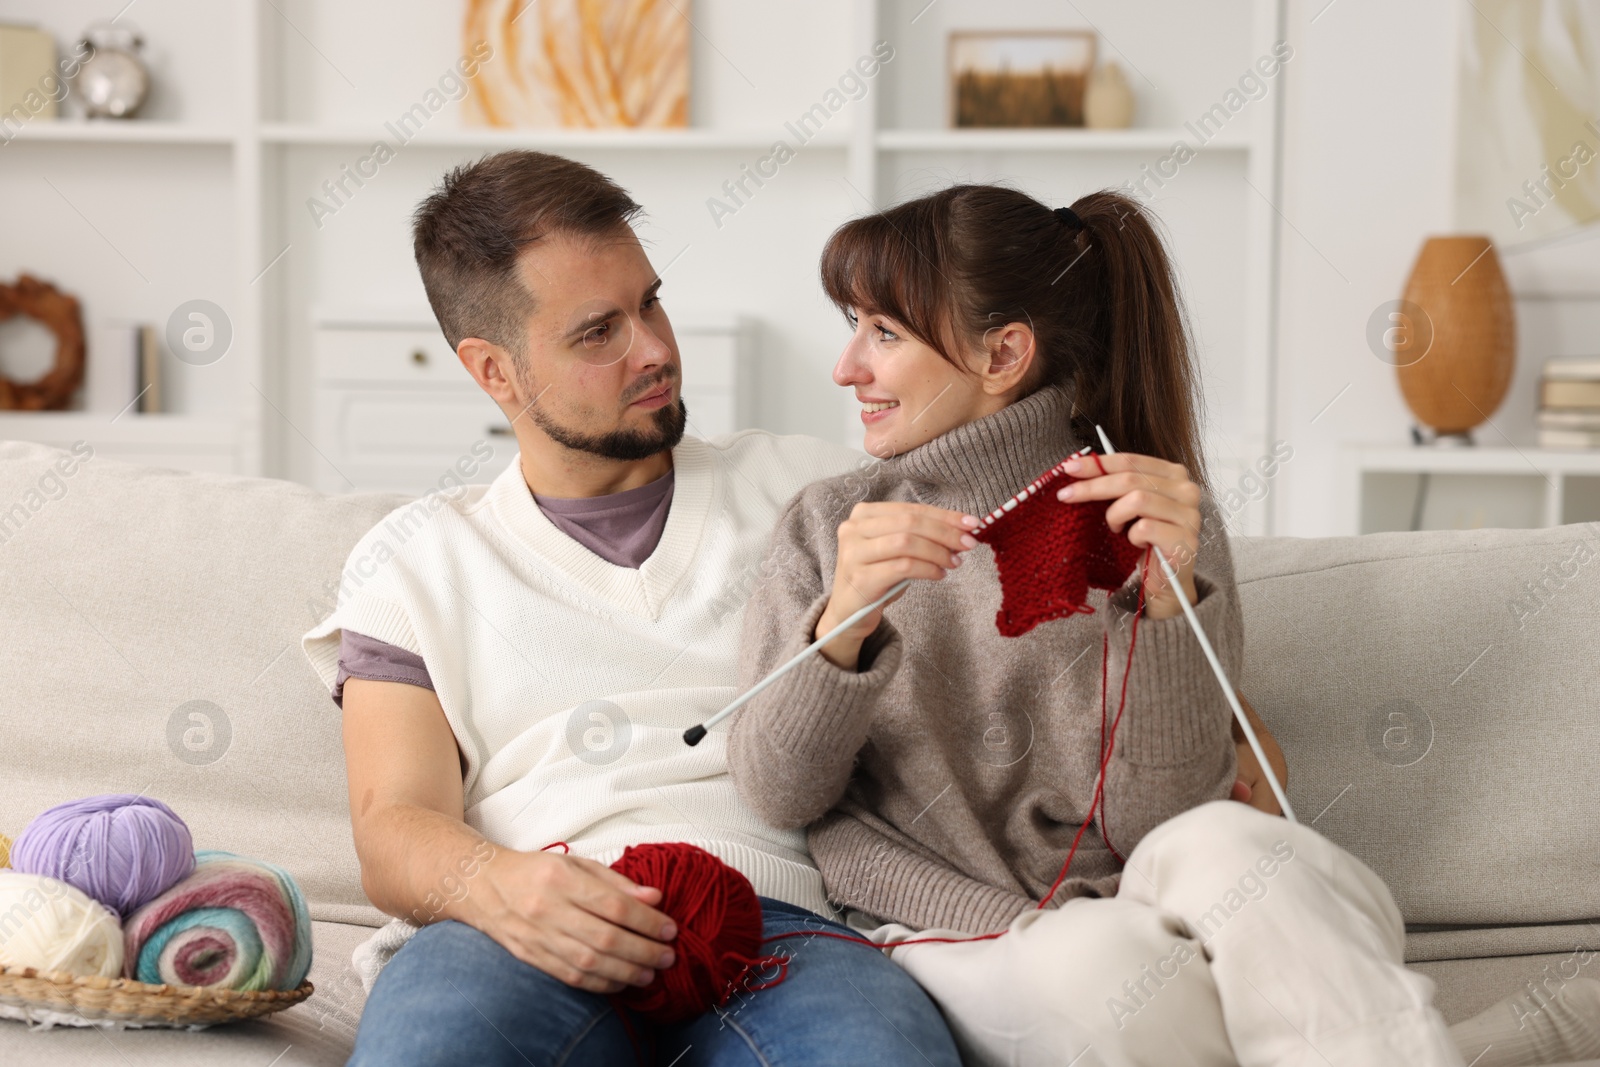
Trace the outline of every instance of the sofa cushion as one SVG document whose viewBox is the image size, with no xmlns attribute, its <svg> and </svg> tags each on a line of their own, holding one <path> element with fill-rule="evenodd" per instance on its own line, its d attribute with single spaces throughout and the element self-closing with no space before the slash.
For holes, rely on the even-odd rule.
<svg viewBox="0 0 1600 1067">
<path fill-rule="evenodd" d="M 1600 529 L 1587 525 L 1534 530 L 1488 530 L 1384 534 L 1328 539 L 1254 539 L 1234 542 L 1246 628 L 1246 662 L 1240 686 L 1281 742 L 1291 769 L 1289 794 L 1300 818 L 1366 861 L 1392 888 L 1408 924 L 1556 924 L 1600 916 L 1600 830 L 1592 774 L 1600 742 Z M 1480 945 L 1482 955 L 1513 952 L 1517 934 L 1509 930 L 1496 946 Z M 1587 925 L 1577 937 L 1592 944 L 1600 931 Z"/>
<path fill-rule="evenodd" d="M 1437 990 L 1434 1003 L 1449 1024 L 1464 1021 L 1500 1000 L 1521 993 L 1525 998 L 1524 1011 L 1537 1012 L 1541 1001 L 1558 994 L 1573 977 L 1593 978 L 1595 961 L 1586 962 L 1583 953 L 1565 952 L 1533 955 L 1444 960 L 1413 964 L 1410 968 L 1434 980 Z M 1599 1059 L 1587 1063 L 1600 1064 Z"/>
<path fill-rule="evenodd" d="M 379 925 L 386 919 L 364 899 L 351 837 L 338 711 L 300 650 L 300 636 L 332 608 L 341 567 L 358 538 L 405 497 L 384 494 L 329 496 L 293 483 L 140 467 L 33 444 L 0 441 L 0 720 L 0 831 L 14 837 L 38 811 L 71 798 L 106 792 L 142 793 L 167 802 L 189 823 L 197 847 L 223 849 L 278 863 L 295 875 L 315 918 Z"/>
</svg>

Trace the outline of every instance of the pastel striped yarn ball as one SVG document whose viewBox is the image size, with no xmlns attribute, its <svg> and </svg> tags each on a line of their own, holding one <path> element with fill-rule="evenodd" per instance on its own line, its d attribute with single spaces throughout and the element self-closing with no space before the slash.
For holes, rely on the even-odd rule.
<svg viewBox="0 0 1600 1067">
<path fill-rule="evenodd" d="M 312 956 L 311 924 L 304 898 L 290 874 L 275 865 L 222 851 L 204 850 L 195 853 L 193 874 L 128 916 L 123 926 L 124 974 L 141 982 L 219 988 L 240 991 L 291 990 L 299 986 L 309 971 Z"/>
<path fill-rule="evenodd" d="M 59 879 L 83 891 L 119 916 L 125 916 L 190 874 L 194 864 L 193 840 L 186 824 L 172 809 L 158 800 L 140 795 L 110 794 L 73 800 L 47 809 L 28 824 L 11 847 L 11 864 L 16 871 Z"/>
<path fill-rule="evenodd" d="M 124 943 L 120 924 L 110 911 L 77 888 L 54 878 L 0 869 L 0 966 L 31 967 L 42 973 L 62 971 L 81 976 L 117 977 L 123 970 Z"/>
<path fill-rule="evenodd" d="M 0 870 L 9 867 L 10 850 L 12 843 L 11 839 L 3 834 L 0 834 Z"/>
</svg>

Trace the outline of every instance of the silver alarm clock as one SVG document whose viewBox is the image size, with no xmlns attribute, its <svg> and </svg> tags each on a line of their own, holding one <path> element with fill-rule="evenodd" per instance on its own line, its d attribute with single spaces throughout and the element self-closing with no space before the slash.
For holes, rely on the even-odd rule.
<svg viewBox="0 0 1600 1067">
<path fill-rule="evenodd" d="M 79 54 L 92 50 L 92 54 L 81 65 L 74 83 L 89 118 L 132 118 L 146 99 L 150 84 L 148 69 L 139 54 L 145 43 L 136 32 L 107 23 L 95 23 L 87 30 L 78 44 Z"/>
</svg>

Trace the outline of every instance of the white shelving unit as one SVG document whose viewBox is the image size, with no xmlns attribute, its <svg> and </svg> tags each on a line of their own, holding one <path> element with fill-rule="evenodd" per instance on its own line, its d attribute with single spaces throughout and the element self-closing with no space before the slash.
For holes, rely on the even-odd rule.
<svg viewBox="0 0 1600 1067">
<path fill-rule="evenodd" d="M 91 443 L 97 455 L 135 463 L 234 474 L 238 468 L 236 426 L 218 419 L 172 414 L 135 415 L 129 412 L 114 418 L 100 413 L 70 412 L 32 413 L 0 412 L 0 440 L 23 439 L 67 449 L 80 440 Z"/>
<path fill-rule="evenodd" d="M 53 122 L 35 121 L 20 127 L 13 138 L 25 144 L 32 142 L 69 142 L 99 144 L 198 145 L 206 145 L 226 148 L 233 145 L 235 134 L 227 128 L 211 128 L 174 122 L 150 121 L 110 122 L 65 119 Z"/>
<path fill-rule="evenodd" d="M 1164 152 L 1177 142 L 1192 140 L 1193 135 L 1182 129 L 1131 129 L 1121 130 L 1064 129 L 1060 130 L 1017 129 L 879 130 L 876 137 L 876 147 L 882 151 L 1011 152 L 1016 151 L 1088 152 L 1126 152 L 1137 151 Z M 1252 146 L 1251 139 L 1237 134 L 1224 132 L 1199 150 L 1230 149 L 1248 152 Z"/>
<path fill-rule="evenodd" d="M 1498 447 L 1420 447 L 1364 445 L 1345 449 L 1345 513 L 1353 518 L 1348 534 L 1410 529 L 1504 527 L 1527 528 L 1600 521 L 1600 452 Z"/>
<path fill-rule="evenodd" d="M 668 170 L 685 190 L 651 252 L 659 270 L 706 243 L 683 220 L 706 227 L 702 199 L 783 136 L 785 105 L 749 105 L 745 82 L 779 94 L 737 42 L 779 32 L 718 7 L 694 38 L 697 128 L 681 131 L 472 130 L 442 112 L 404 145 L 377 193 L 362 192 L 356 215 L 386 212 L 383 227 L 341 214 L 312 226 L 305 207 L 323 182 L 386 133 L 382 117 L 404 110 L 427 81 L 459 49 L 459 11 L 423 4 L 336 10 L 304 0 L 231 0 L 199 9 L 157 4 L 128 14 L 150 40 L 167 42 L 168 95 L 135 122 L 32 122 L 1 147 L 0 195 L 36 198 L 74 229 L 77 257 L 21 263 L 83 297 L 88 322 L 117 317 L 157 323 L 185 299 L 209 298 L 227 310 L 235 334 L 231 351 L 211 368 L 167 364 L 178 380 L 175 415 L 117 415 L 110 400 L 90 395 L 85 413 L 0 418 L 4 435 L 41 439 L 76 433 L 193 465 L 316 481 L 312 306 L 323 301 L 351 305 L 387 301 L 408 263 L 402 220 L 426 180 L 483 153 L 518 146 L 567 153 L 613 172 L 651 207 L 651 180 Z M 1170 218 L 1202 349 L 1211 403 L 1213 476 L 1224 487 L 1273 445 L 1272 393 L 1281 86 L 1201 146 L 1185 127 L 1284 35 L 1283 0 L 1238 0 L 1203 14 L 1173 0 L 1165 16 L 1107 22 L 1108 12 L 1095 9 L 1104 57 L 1120 59 L 1152 106 L 1130 130 L 950 130 L 928 101 L 943 98 L 943 35 L 960 26 L 1091 28 L 1084 13 L 1035 0 L 1001 11 L 975 0 L 833 0 L 846 13 L 851 58 L 891 39 L 900 52 L 864 95 L 810 139 L 783 179 L 790 191 L 816 191 L 785 207 L 794 247 L 776 247 L 746 222 L 708 258 L 687 269 L 701 295 L 694 309 L 752 319 L 763 393 L 754 407 L 761 424 L 859 442 L 860 426 L 848 397 L 826 385 L 817 337 L 775 319 L 800 282 L 771 283 L 778 292 L 717 300 L 767 265 L 742 261 L 753 254 L 779 257 L 814 289 L 814 258 L 823 234 L 844 217 L 890 203 L 952 178 L 1013 180 L 1056 204 L 1135 175 L 1181 140 L 1197 150 L 1176 194 L 1155 197 L 1155 211 Z M 11 5 L 9 19 L 39 22 L 65 45 L 100 11 L 88 0 L 32 0 Z M 836 10 L 828 29 L 763 62 L 791 73 L 809 48 L 834 50 L 813 64 L 818 94 L 839 74 Z M 0 223 L 0 247 L 46 248 L 51 235 L 16 217 Z M 1152 82 L 1119 51 L 1142 40 L 1166 63 Z M 359 245 L 391 272 L 362 289 Z M 1239 528 L 1260 533 L 1267 519 L 1252 506 L 1239 516 Z M 394 302 L 415 307 L 421 288 L 408 278 Z M 799 316 L 828 311 L 806 292 Z M 811 417 L 821 403 L 838 404 L 821 424 Z"/>
<path fill-rule="evenodd" d="M 406 143 L 410 146 L 487 150 L 518 148 L 552 151 L 613 150 L 744 150 L 762 152 L 773 143 L 771 131 L 727 131 L 704 129 L 666 130 L 510 130 L 467 128 L 443 130 L 422 130 Z M 325 145 L 364 147 L 371 144 L 375 135 L 370 127 L 318 127 L 305 124 L 263 124 L 260 133 L 264 143 L 294 146 Z M 839 133 L 824 129 L 808 143 L 809 147 L 846 148 L 846 141 Z"/>
</svg>

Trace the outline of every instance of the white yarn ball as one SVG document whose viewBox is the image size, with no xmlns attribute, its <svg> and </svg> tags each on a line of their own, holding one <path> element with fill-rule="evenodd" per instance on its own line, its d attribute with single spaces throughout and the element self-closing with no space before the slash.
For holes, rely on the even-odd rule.
<svg viewBox="0 0 1600 1067">
<path fill-rule="evenodd" d="M 72 885 L 44 876 L 0 869 L 0 966 L 32 967 L 41 972 L 63 971 L 80 976 L 119 977 L 123 970 L 124 946 L 120 923 L 109 910 Z"/>
</svg>

